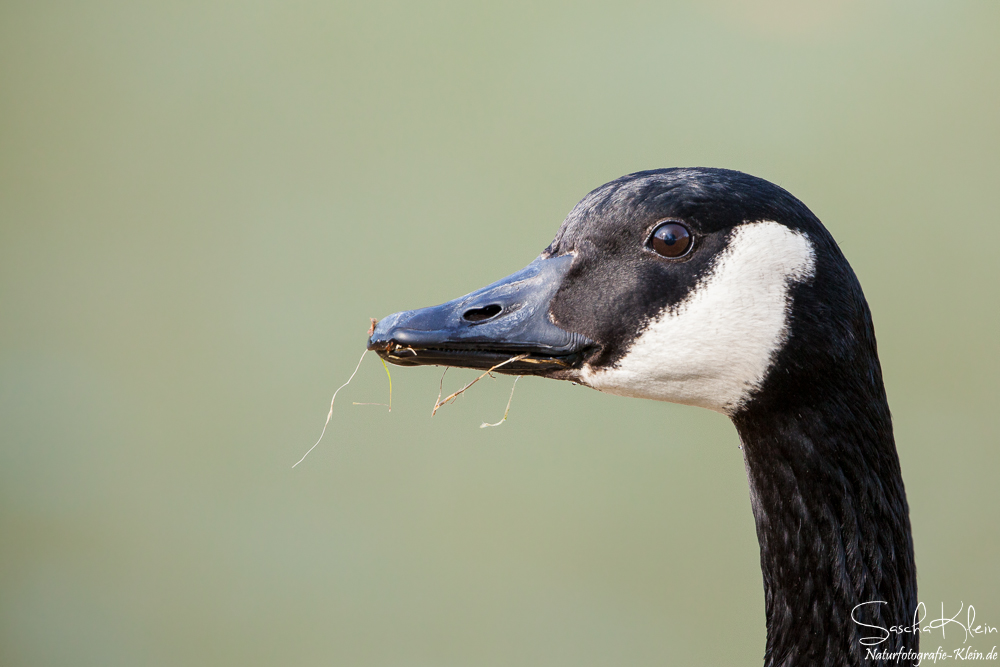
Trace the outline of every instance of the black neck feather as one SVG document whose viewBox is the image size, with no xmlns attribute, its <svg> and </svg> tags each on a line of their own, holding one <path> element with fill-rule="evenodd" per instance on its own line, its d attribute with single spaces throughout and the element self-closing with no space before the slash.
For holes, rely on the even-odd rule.
<svg viewBox="0 0 1000 667">
<path fill-rule="evenodd" d="M 851 615 L 865 623 L 885 627 L 910 624 L 917 601 L 914 556 L 906 498 L 877 356 L 872 352 L 800 383 L 788 375 L 770 388 L 781 400 L 757 401 L 733 418 L 741 437 L 761 553 L 767 620 L 766 666 L 882 664 L 868 659 L 861 638 L 880 634 L 856 623 Z M 917 648 L 918 634 L 899 634 L 874 648 L 880 649 Z M 884 604 L 856 605 L 876 601 Z"/>
</svg>

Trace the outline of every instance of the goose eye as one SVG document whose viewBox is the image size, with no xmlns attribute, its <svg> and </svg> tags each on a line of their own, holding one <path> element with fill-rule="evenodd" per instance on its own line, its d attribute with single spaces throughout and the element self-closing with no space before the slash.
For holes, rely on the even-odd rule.
<svg viewBox="0 0 1000 667">
<path fill-rule="evenodd" d="M 663 256 L 670 258 L 677 258 L 686 254 L 690 248 L 692 243 L 691 235 L 688 229 L 679 223 L 670 222 L 658 226 L 651 237 L 652 250 Z"/>
</svg>

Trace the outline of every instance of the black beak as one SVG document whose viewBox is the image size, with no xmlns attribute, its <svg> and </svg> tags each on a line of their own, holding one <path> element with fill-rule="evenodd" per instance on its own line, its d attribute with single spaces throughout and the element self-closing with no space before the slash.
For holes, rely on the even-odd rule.
<svg viewBox="0 0 1000 667">
<path fill-rule="evenodd" d="M 378 322 L 368 342 L 368 349 L 375 351 L 384 359 L 397 365 L 445 365 L 487 370 L 516 356 L 526 355 L 521 359 L 505 364 L 498 372 L 545 375 L 561 370 L 571 370 L 594 343 L 584 336 L 566 331 L 551 321 L 549 306 L 573 260 L 572 254 L 548 258 L 538 258 L 525 268 L 493 284 L 442 305 L 390 315 Z"/>
</svg>

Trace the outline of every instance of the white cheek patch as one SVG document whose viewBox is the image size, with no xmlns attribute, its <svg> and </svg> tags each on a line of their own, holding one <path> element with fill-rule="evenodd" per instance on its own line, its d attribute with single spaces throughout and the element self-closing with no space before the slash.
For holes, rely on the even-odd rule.
<svg viewBox="0 0 1000 667">
<path fill-rule="evenodd" d="M 787 338 L 790 305 L 789 290 L 792 285 L 814 276 L 815 258 L 813 247 L 806 235 L 771 220 L 741 225 L 735 230 L 726 249 L 720 253 L 711 273 L 695 286 L 686 300 L 652 319 L 613 368 L 603 369 L 583 368 L 580 380 L 593 388 L 613 394 L 654 399 L 708 408 L 731 415 L 762 383 L 775 356 Z"/>
</svg>

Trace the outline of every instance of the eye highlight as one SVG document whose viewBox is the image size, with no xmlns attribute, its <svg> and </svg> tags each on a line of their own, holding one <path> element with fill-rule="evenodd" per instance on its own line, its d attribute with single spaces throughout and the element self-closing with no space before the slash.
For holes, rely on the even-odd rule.
<svg viewBox="0 0 1000 667">
<path fill-rule="evenodd" d="M 692 237 L 688 228 L 678 222 L 667 222 L 657 227 L 650 238 L 649 244 L 653 250 L 662 256 L 669 258 L 678 258 L 687 254 L 692 245 Z"/>
</svg>

